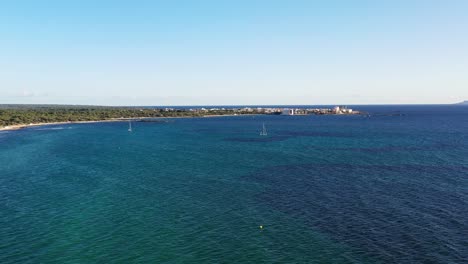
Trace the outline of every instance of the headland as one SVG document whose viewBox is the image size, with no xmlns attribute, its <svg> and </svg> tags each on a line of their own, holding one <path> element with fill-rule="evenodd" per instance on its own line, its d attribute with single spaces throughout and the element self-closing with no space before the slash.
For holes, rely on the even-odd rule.
<svg viewBox="0 0 468 264">
<path fill-rule="evenodd" d="M 363 114 L 362 112 L 353 110 L 346 107 L 320 108 L 294 108 L 272 107 L 195 107 L 191 108 L 187 107 L 117 107 L 95 106 L 40 105 L 0 105 L 0 131 L 5 130 L 15 130 L 33 126 L 60 124 L 101 122 L 115 122 L 136 119 L 205 117 L 227 116 L 250 115 L 268 114 L 269 115 L 350 115 Z"/>
</svg>

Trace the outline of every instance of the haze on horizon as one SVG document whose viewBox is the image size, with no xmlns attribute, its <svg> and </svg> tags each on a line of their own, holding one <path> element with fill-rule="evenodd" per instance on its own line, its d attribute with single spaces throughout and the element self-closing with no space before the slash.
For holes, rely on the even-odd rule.
<svg viewBox="0 0 468 264">
<path fill-rule="evenodd" d="M 226 1 L 151 1 L 147 0 L 125 1 L 101 1 L 17 0 L 0 3 L 0 104 L 24 103 L 31 104 L 170 105 L 336 104 L 358 104 L 455 103 L 468 99 L 468 1 L 405 1 L 401 0 L 389 1 L 273 1 L 252 0 Z"/>
</svg>

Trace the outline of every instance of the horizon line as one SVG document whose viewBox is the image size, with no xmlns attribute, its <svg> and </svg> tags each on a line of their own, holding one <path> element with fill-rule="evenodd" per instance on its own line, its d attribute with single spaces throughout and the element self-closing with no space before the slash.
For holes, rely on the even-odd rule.
<svg viewBox="0 0 468 264">
<path fill-rule="evenodd" d="M 0 103 L 0 106 L 70 106 L 103 107 L 206 107 L 211 106 L 240 107 L 251 107 L 284 106 L 348 106 L 389 106 L 393 105 L 398 106 L 426 105 L 459 105 L 468 102 L 468 101 L 462 101 L 455 103 L 407 103 L 403 104 L 399 103 L 386 103 L 364 104 L 206 104 L 184 105 L 116 105 L 82 104 L 68 104 L 46 103 L 37 104 L 19 103 Z"/>
</svg>

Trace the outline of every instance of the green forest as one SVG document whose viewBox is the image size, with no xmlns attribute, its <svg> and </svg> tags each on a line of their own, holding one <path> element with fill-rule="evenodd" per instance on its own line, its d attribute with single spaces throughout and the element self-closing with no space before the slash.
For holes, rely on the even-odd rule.
<svg viewBox="0 0 468 264">
<path fill-rule="evenodd" d="M 0 127 L 36 123 L 64 122 L 85 121 L 94 121 L 124 118 L 145 118 L 168 117 L 198 117 L 210 115 L 247 114 L 241 110 L 228 109 L 222 110 L 207 110 L 171 109 L 149 108 L 117 107 L 83 106 L 54 106 L 2 105 L 0 108 Z M 247 113 L 252 114 L 252 112 Z"/>
</svg>

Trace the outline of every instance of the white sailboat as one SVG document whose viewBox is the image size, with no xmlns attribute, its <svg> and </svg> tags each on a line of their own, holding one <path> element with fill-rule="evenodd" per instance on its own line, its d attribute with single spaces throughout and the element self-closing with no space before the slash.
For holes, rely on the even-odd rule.
<svg viewBox="0 0 468 264">
<path fill-rule="evenodd" d="M 129 120 L 129 126 L 128 131 L 131 132 L 132 132 L 131 120 L 130 122 Z"/>
<path fill-rule="evenodd" d="M 265 123 L 263 123 L 263 128 L 261 132 L 260 131 L 260 136 L 267 136 L 267 131 L 265 125 Z"/>
</svg>

